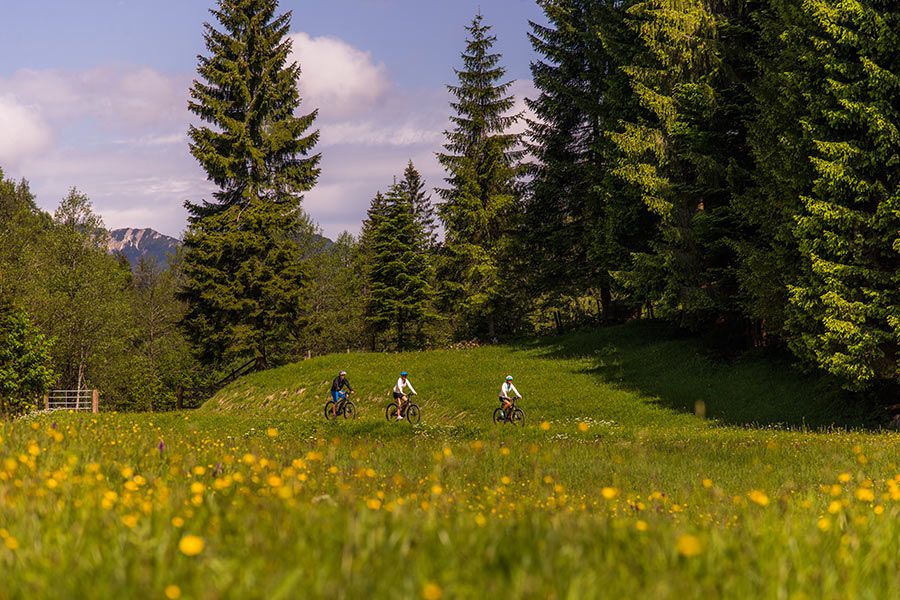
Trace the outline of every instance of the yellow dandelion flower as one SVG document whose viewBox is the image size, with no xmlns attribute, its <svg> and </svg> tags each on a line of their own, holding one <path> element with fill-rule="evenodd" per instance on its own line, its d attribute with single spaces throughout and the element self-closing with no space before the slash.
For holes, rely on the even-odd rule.
<svg viewBox="0 0 900 600">
<path fill-rule="evenodd" d="M 198 482 L 193 482 L 190 487 L 191 494 L 202 494 L 205 490 L 205 484 Z"/>
<path fill-rule="evenodd" d="M 201 537 L 189 534 L 182 537 L 179 543 L 179 550 L 187 556 L 195 556 L 203 552 L 205 545 L 205 540 Z"/>
<path fill-rule="evenodd" d="M 501 479 L 501 483 L 504 485 L 509 485 L 511 482 L 511 478 L 507 476 L 502 476 Z"/>
<path fill-rule="evenodd" d="M 481 513 L 480 513 L 475 516 L 475 520 L 476 524 L 480 527 L 482 527 L 486 526 L 487 522 L 487 520 L 485 516 Z"/>
<path fill-rule="evenodd" d="M 438 484 L 434 484 L 431 489 L 431 493 L 436 496 L 440 496 L 443 492 L 444 491 L 442 486 Z"/>
<path fill-rule="evenodd" d="M 711 488 L 714 484 L 712 480 L 708 478 L 704 479 L 703 479 L 702 483 L 703 487 L 707 489 Z"/>
<path fill-rule="evenodd" d="M 133 469 L 129 467 L 125 467 L 120 470 L 120 472 L 121 476 L 126 479 L 128 479 L 132 477 L 134 473 Z"/>
<path fill-rule="evenodd" d="M 831 514 L 835 514 L 841 511 L 842 507 L 842 503 L 838 500 L 834 500 L 829 503 L 828 512 Z"/>
<path fill-rule="evenodd" d="M 818 528 L 823 531 L 828 531 L 831 527 L 831 522 L 827 517 L 823 517 L 818 520 L 817 525 Z"/>
<path fill-rule="evenodd" d="M 270 438 L 275 438 L 277 437 L 279 433 L 277 429 L 273 427 L 269 427 L 266 431 L 266 435 Z"/>
<path fill-rule="evenodd" d="M 852 477 L 850 473 L 845 472 L 840 474 L 839 473 L 838 480 L 842 483 L 848 483 L 851 479 Z"/>
<path fill-rule="evenodd" d="M 857 499 L 863 502 L 870 502 L 874 501 L 875 497 L 874 493 L 871 489 L 865 488 L 860 488 L 856 490 L 855 495 Z"/>
<path fill-rule="evenodd" d="M 196 465 L 198 466 L 193 467 L 192 472 L 194 475 L 201 476 L 205 474 L 206 473 L 206 469 L 205 467 L 201 465 Z"/>
<path fill-rule="evenodd" d="M 551 424 L 547 421 L 543 421 L 540 425 L 540 429 L 543 431 L 547 431 L 551 428 Z"/>
<path fill-rule="evenodd" d="M 376 498 L 371 499 L 367 500 L 367 507 L 372 510 L 378 510 L 382 507 L 382 501 Z"/>
<path fill-rule="evenodd" d="M 510 453 L 510 449 L 506 447 L 502 447 L 500 451 L 500 454 L 504 456 L 508 456 Z"/>
<path fill-rule="evenodd" d="M 4 539 L 4 545 L 10 550 L 15 550 L 19 548 L 19 544 L 17 539 L 13 536 L 9 535 Z"/>
<path fill-rule="evenodd" d="M 699 555 L 702 551 L 702 545 L 699 539 L 693 535 L 687 534 L 679 537 L 676 543 L 677 552 L 681 555 L 687 557 L 691 557 Z"/>
<path fill-rule="evenodd" d="M 644 532 L 648 530 L 648 525 L 645 521 L 641 520 L 638 520 L 635 524 L 635 528 L 637 531 Z"/>
<path fill-rule="evenodd" d="M 176 585 L 170 585 L 165 588 L 164 593 L 168 600 L 178 600 L 181 596 L 182 593 L 180 587 Z"/>
<path fill-rule="evenodd" d="M 605 500 L 610 500 L 615 499 L 619 494 L 619 490 L 614 487 L 605 487 L 601 489 L 601 494 Z"/>
<path fill-rule="evenodd" d="M 578 430 L 581 432 L 587 432 L 589 428 L 589 427 L 588 423 L 582 422 L 581 421 L 578 425 Z"/>
<path fill-rule="evenodd" d="M 767 506 L 770 502 L 769 498 L 765 492 L 758 490 L 753 490 L 747 494 L 751 501 L 761 506 Z"/>
<path fill-rule="evenodd" d="M 176 516 L 171 519 L 171 523 L 174 527 L 179 528 L 183 527 L 184 523 L 184 519 Z"/>
<path fill-rule="evenodd" d="M 443 591 L 441 587 L 434 583 L 430 582 L 423 587 L 422 596 L 424 600 L 440 600 L 443 596 Z"/>
<path fill-rule="evenodd" d="M 129 528 L 133 528 L 137 525 L 138 519 L 137 514 L 130 514 L 122 517 L 121 520 L 124 525 Z"/>
<path fill-rule="evenodd" d="M 883 514 L 885 509 L 883 505 L 876 505 L 873 510 L 876 515 L 881 515 Z"/>
</svg>

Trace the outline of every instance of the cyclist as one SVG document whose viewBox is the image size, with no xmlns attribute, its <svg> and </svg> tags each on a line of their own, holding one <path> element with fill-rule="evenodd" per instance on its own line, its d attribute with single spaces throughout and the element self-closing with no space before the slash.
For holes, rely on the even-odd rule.
<svg viewBox="0 0 900 600">
<path fill-rule="evenodd" d="M 402 371 L 398 380 L 393 389 L 393 396 L 397 403 L 398 408 L 397 415 L 398 421 L 403 419 L 402 413 L 403 404 L 407 398 L 403 388 L 408 387 L 411 394 L 416 395 L 416 392 L 411 383 L 407 378 L 408 374 L 406 371 Z"/>
<path fill-rule="evenodd" d="M 521 398 L 522 396 L 520 392 L 516 388 L 513 383 L 513 379 L 512 375 L 507 375 L 503 384 L 502 383 L 499 399 L 501 403 L 502 410 L 505 416 L 507 410 L 511 408 L 511 401 L 510 392 L 514 393 L 514 398 Z"/>
<path fill-rule="evenodd" d="M 353 389 L 346 377 L 346 371 L 342 370 L 337 377 L 332 381 L 331 394 L 334 403 L 332 407 L 332 411 L 335 416 L 337 415 L 337 408 L 340 401 L 340 393 L 343 388 L 346 387 L 350 393 L 353 393 Z"/>
</svg>

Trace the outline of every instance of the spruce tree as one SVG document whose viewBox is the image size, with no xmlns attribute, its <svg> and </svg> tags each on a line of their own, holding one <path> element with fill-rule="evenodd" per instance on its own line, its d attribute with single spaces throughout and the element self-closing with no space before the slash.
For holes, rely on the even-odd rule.
<svg viewBox="0 0 900 600">
<path fill-rule="evenodd" d="M 748 185 L 750 159 L 746 139 L 748 101 L 744 65 L 734 71 L 725 57 L 745 43 L 733 28 L 747 15 L 743 2 L 711 4 L 702 0 L 647 0 L 630 7 L 628 20 L 641 45 L 632 63 L 624 68 L 643 111 L 637 118 L 626 122 L 613 138 L 621 154 L 617 174 L 640 190 L 648 209 L 660 220 L 656 235 L 651 236 L 652 251 L 637 255 L 631 280 L 634 287 L 645 291 L 682 324 L 700 328 L 722 319 L 738 321 L 736 271 L 734 197 Z"/>
<path fill-rule="evenodd" d="M 530 257 L 525 274 L 533 293 L 579 296 L 595 293 L 604 318 L 610 318 L 614 284 L 612 273 L 628 268 L 631 253 L 645 248 L 641 237 L 650 227 L 649 216 L 638 194 L 611 174 L 617 154 L 609 136 L 622 120 L 634 114 L 634 101 L 627 77 L 620 70 L 632 52 L 633 40 L 624 23 L 625 5 L 617 0 L 544 0 L 540 3 L 549 24 L 531 23 L 530 42 L 540 57 L 530 67 L 539 96 L 526 102 L 538 118 L 529 122 L 528 149 L 535 160 L 529 167 L 531 178 L 524 201 L 525 220 L 522 233 Z"/>
<path fill-rule="evenodd" d="M 854 3 L 854 10 L 843 10 L 844 3 L 833 0 L 810 0 L 802 5 L 806 16 L 813 26 L 807 38 L 812 42 L 800 55 L 804 70 L 824 73 L 823 78 L 810 78 L 803 96 L 808 111 L 802 121 L 812 140 L 814 179 L 810 192 L 801 196 L 802 208 L 794 231 L 803 262 L 799 280 L 789 287 L 791 308 L 788 326 L 792 333 L 791 346 L 797 353 L 842 379 L 849 387 L 859 389 L 900 379 L 900 194 L 900 62 L 900 6 L 886 0 L 871 0 Z"/>
<path fill-rule="evenodd" d="M 824 79 L 825 73 L 802 58 L 812 50 L 809 35 L 811 25 L 800 4 L 794 0 L 770 0 L 765 7 L 757 11 L 754 16 L 760 31 L 758 43 L 751 48 L 757 75 L 752 87 L 754 116 L 748 128 L 748 143 L 754 159 L 753 186 L 735 200 L 735 208 L 744 234 L 735 243 L 739 258 L 738 279 L 741 287 L 740 300 L 741 308 L 753 324 L 757 344 L 781 343 L 789 333 L 785 330 L 788 314 L 788 286 L 795 284 L 801 269 L 801 257 L 794 229 L 802 206 L 801 196 L 809 194 L 814 176 L 809 156 L 813 153 L 812 139 L 803 124 L 807 109 L 806 93 L 814 81 Z"/>
<path fill-rule="evenodd" d="M 428 250 L 423 245 L 424 234 L 421 223 L 416 218 L 414 199 L 402 183 L 394 183 L 386 195 L 377 194 L 369 211 L 369 217 L 364 225 L 363 244 L 367 255 L 366 320 L 374 336 L 389 335 L 396 349 L 402 351 L 422 344 L 423 340 L 417 339 L 425 321 L 431 318 L 431 277 Z"/>
<path fill-rule="evenodd" d="M 431 251 L 436 250 L 438 243 L 437 228 L 435 207 L 430 196 L 425 190 L 425 183 L 420 173 L 410 160 L 399 183 L 401 191 L 411 199 L 414 215 L 422 236 L 421 243 L 426 250 Z"/>
<path fill-rule="evenodd" d="M 511 82 L 501 82 L 505 74 L 500 55 L 491 51 L 496 39 L 479 13 L 467 29 L 469 36 L 462 56 L 464 68 L 457 70 L 458 84 L 447 87 L 456 100 L 450 103 L 456 114 L 451 117 L 452 129 L 445 132 L 445 153 L 438 153 L 438 159 L 447 172 L 447 188 L 437 190 L 443 201 L 437 209 L 446 233 L 441 263 L 442 294 L 445 308 L 457 313 L 461 321 L 459 329 L 495 337 L 498 319 L 506 302 L 503 277 L 509 253 L 509 235 L 513 228 L 518 206 L 517 177 L 521 174 L 519 136 L 508 132 L 520 116 L 508 114 L 514 105 L 514 99 L 507 95 Z"/>
<path fill-rule="evenodd" d="M 288 341 L 296 334 L 303 307 L 303 288 L 308 278 L 295 237 L 302 220 L 301 195 L 313 187 L 318 177 L 320 155 L 310 155 L 319 133 L 308 133 L 317 112 L 294 116 L 300 105 L 298 86 L 300 66 L 287 62 L 292 45 L 287 37 L 291 13 L 276 15 L 277 0 L 221 0 L 213 13 L 222 29 L 205 24 L 206 56 L 199 56 L 199 80 L 194 82 L 189 109 L 211 126 L 190 127 L 190 150 L 217 188 L 212 201 L 188 205 L 191 225 L 185 237 L 184 282 L 182 296 L 188 305 L 184 328 L 202 360 L 215 365 L 254 357 L 260 369 L 283 359 Z"/>
</svg>

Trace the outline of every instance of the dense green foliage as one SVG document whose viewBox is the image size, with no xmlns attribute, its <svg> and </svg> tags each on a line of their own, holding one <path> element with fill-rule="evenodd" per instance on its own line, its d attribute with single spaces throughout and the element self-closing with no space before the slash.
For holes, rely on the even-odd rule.
<svg viewBox="0 0 900 600">
<path fill-rule="evenodd" d="M 455 113 L 451 118 L 452 129 L 445 132 L 445 152 L 437 155 L 447 172 L 446 187 L 438 191 L 443 200 L 438 210 L 444 228 L 445 240 L 438 268 L 442 282 L 442 307 L 456 318 L 456 330 L 495 337 L 499 322 L 508 326 L 516 311 L 511 311 L 511 294 L 516 288 L 507 284 L 510 238 L 518 206 L 517 178 L 521 171 L 519 162 L 524 153 L 519 147 L 519 137 L 509 132 L 520 116 L 509 114 L 515 99 L 507 95 L 512 82 L 502 82 L 506 70 L 501 64 L 502 56 L 492 51 L 496 38 L 479 13 L 466 29 L 469 35 L 463 55 L 463 69 L 457 70 L 458 84 L 447 86 L 455 100 L 450 104 Z"/>
<path fill-rule="evenodd" d="M 184 275 L 182 297 L 189 307 L 183 325 L 202 362 L 217 366 L 254 358 L 260 368 L 283 361 L 303 326 L 304 292 L 309 278 L 296 237 L 302 221 L 301 194 L 311 189 L 317 180 L 319 155 L 308 156 L 318 139 L 318 132 L 308 133 L 317 113 L 294 116 L 300 105 L 298 86 L 300 66 L 287 63 L 292 45 L 289 39 L 290 13 L 276 15 L 277 0 L 242 0 L 235 2 L 220 2 L 213 11 L 222 31 L 207 23 L 205 37 L 208 56 L 200 56 L 198 70 L 201 80 L 194 82 L 189 110 L 214 127 L 190 127 L 191 151 L 218 189 L 212 201 L 187 205 L 191 215 L 182 270 Z"/>
<path fill-rule="evenodd" d="M 521 276 L 544 303 L 536 306 L 558 310 L 579 297 L 605 296 L 603 314 L 617 314 L 609 305 L 626 307 L 619 315 L 640 313 L 664 318 L 698 332 L 715 334 L 725 346 L 788 345 L 806 364 L 825 370 L 849 388 L 896 388 L 898 376 L 900 293 L 900 250 L 896 176 L 898 115 L 897 8 L 875 0 L 853 3 L 853 11 L 837 0 L 803 2 L 739 0 L 725 2 L 654 0 L 621 2 L 549 0 L 541 3 L 550 25 L 532 24 L 531 42 L 541 57 L 531 66 L 539 96 L 529 103 L 538 118 L 531 123 L 529 149 L 536 159 L 525 203 L 534 248 L 547 248 L 535 270 L 525 269 Z"/>
<path fill-rule="evenodd" d="M 55 378 L 52 368 L 50 353 L 50 343 L 46 338 L 31 322 L 27 314 L 8 305 L 0 304 L 0 417 L 9 417 L 34 409 L 37 400 L 49 389 Z"/>
</svg>

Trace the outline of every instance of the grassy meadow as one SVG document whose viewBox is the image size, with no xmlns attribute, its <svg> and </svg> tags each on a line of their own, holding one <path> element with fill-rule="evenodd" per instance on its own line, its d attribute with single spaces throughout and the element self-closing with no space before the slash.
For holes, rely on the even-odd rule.
<svg viewBox="0 0 900 600">
<path fill-rule="evenodd" d="M 838 410 L 827 391 L 774 360 L 748 358 L 724 365 L 708 361 L 690 339 L 660 341 L 650 325 L 634 325 L 525 345 L 403 354 L 348 354 L 322 357 L 240 379 L 197 411 L 162 414 L 43 414 L 0 425 L 0 598 L 304 598 L 716 598 L 888 598 L 900 587 L 900 435 L 872 430 L 867 412 Z M 385 422 L 390 389 L 400 369 L 408 370 L 422 408 L 421 425 Z M 344 368 L 357 392 L 358 419 L 326 423 L 322 411 L 331 378 Z M 496 426 L 490 420 L 502 378 L 509 372 L 525 399 L 526 427 Z M 705 419 L 692 414 L 699 400 L 705 407 Z"/>
</svg>

